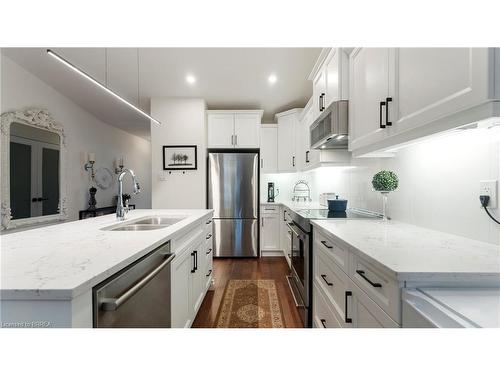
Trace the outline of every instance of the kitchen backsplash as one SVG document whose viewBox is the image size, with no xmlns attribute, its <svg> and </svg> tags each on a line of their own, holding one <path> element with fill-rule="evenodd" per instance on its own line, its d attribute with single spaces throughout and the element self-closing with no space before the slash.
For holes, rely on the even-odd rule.
<svg viewBox="0 0 500 375">
<path fill-rule="evenodd" d="M 395 151 L 396 155 L 392 158 L 354 158 L 352 167 L 324 167 L 308 172 L 261 175 L 261 201 L 267 200 L 267 183 L 272 181 L 280 191 L 277 201 L 291 200 L 294 183 L 301 178 L 310 184 L 313 201 L 317 201 L 320 192 L 333 192 L 349 200 L 349 206 L 381 212 L 382 205 L 380 193 L 372 191 L 371 180 L 374 174 L 381 169 L 390 169 L 397 173 L 401 182 L 398 190 L 389 194 L 388 215 L 394 219 L 429 228 L 500 245 L 500 226 L 489 219 L 479 203 L 479 180 L 500 179 L 500 127 L 487 130 L 483 129 L 458 132 L 420 142 Z M 492 209 L 492 214 L 500 217 L 500 209 Z"/>
</svg>

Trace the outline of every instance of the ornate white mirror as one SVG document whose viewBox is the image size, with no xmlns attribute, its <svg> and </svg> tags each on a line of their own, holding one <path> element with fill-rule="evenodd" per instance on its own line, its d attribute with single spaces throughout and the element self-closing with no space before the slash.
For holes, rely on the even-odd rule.
<svg viewBox="0 0 500 375">
<path fill-rule="evenodd" d="M 66 160 L 65 137 L 63 127 L 53 119 L 47 111 L 39 109 L 27 109 L 23 111 L 7 112 L 1 115 L 1 230 L 23 226 L 47 223 L 67 219 L 65 166 Z"/>
</svg>

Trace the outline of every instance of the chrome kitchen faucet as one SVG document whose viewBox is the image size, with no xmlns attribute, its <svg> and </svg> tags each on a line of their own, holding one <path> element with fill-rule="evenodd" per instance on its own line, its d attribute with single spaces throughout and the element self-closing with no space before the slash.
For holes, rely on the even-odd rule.
<svg viewBox="0 0 500 375">
<path fill-rule="evenodd" d="M 128 200 L 124 208 L 123 199 L 123 178 L 128 172 L 132 177 L 134 185 L 134 194 L 138 194 L 140 191 L 140 187 L 133 170 L 125 168 L 120 174 L 118 178 L 119 184 L 118 199 L 116 215 L 118 220 L 121 221 L 125 220 L 125 216 L 129 209 L 128 204 Z"/>
</svg>

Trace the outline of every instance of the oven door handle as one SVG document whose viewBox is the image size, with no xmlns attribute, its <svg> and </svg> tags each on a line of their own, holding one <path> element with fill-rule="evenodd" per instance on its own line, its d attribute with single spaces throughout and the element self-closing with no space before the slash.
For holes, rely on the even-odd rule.
<svg viewBox="0 0 500 375">
<path fill-rule="evenodd" d="M 288 227 L 295 236 L 296 237 L 300 239 L 305 241 L 306 240 L 306 236 L 302 234 L 297 233 L 297 232 L 291 227 L 295 225 L 292 223 L 287 223 L 287 225 Z"/>
<path fill-rule="evenodd" d="M 100 301 L 100 306 L 101 310 L 108 311 L 115 311 L 148 283 L 166 266 L 173 260 L 175 254 L 169 254 L 165 260 L 157 267 L 141 279 L 135 284 L 130 288 L 123 293 L 117 298 L 105 298 Z"/>
</svg>

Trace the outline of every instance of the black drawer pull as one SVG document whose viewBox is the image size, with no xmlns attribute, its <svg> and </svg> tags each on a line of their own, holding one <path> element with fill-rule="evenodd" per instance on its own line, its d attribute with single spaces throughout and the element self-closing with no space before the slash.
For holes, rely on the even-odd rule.
<svg viewBox="0 0 500 375">
<path fill-rule="evenodd" d="M 206 238 L 207 240 L 211 238 L 212 236 L 212 234 L 210 234 L 206 236 Z"/>
<path fill-rule="evenodd" d="M 209 270 L 209 273 L 205 276 L 208 277 L 211 275 L 212 271 L 213 270 Z"/>
<path fill-rule="evenodd" d="M 322 324 L 324 328 L 328 328 L 326 326 L 326 320 L 324 319 L 319 320 L 321 321 L 321 325 Z"/>
<path fill-rule="evenodd" d="M 210 248 L 207 252 L 206 250 L 206 255 L 208 255 L 212 252 L 212 248 Z"/>
<path fill-rule="evenodd" d="M 328 281 L 327 282 L 326 276 L 327 275 L 323 274 L 321 276 L 326 284 L 329 286 L 333 286 L 333 283 L 332 283 Z"/>
<path fill-rule="evenodd" d="M 348 297 L 353 295 L 351 291 L 345 291 L 345 323 L 352 323 L 352 319 L 348 317 Z"/>
<path fill-rule="evenodd" d="M 331 249 L 334 247 L 329 245 L 328 245 L 326 241 L 321 241 L 321 242 L 326 248 Z"/>
<path fill-rule="evenodd" d="M 206 222 L 206 225 L 208 225 L 212 223 L 212 220 L 210 220 Z"/>
<path fill-rule="evenodd" d="M 193 258 L 193 263 L 192 263 L 193 265 L 191 271 L 191 273 L 195 273 L 196 269 L 195 253 L 194 251 L 190 254 Z"/>
<path fill-rule="evenodd" d="M 384 101 L 382 101 L 380 102 L 379 113 L 380 120 L 379 124 L 382 129 L 386 127 L 385 123 L 384 125 L 383 122 L 383 114 L 382 107 L 387 105 L 386 104 Z"/>
<path fill-rule="evenodd" d="M 356 273 L 359 275 L 373 287 L 377 288 L 381 288 L 382 286 L 382 284 L 373 282 L 365 276 L 365 272 L 362 270 L 356 270 Z"/>
<path fill-rule="evenodd" d="M 389 121 L 389 103 L 392 102 L 392 98 L 388 97 L 387 99 L 386 97 L 386 106 L 385 110 L 386 112 L 386 124 L 387 126 L 391 126 L 393 122 Z"/>
</svg>

